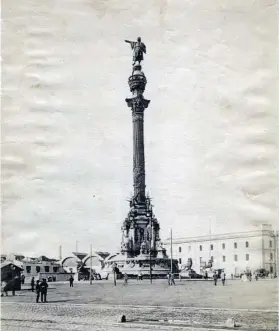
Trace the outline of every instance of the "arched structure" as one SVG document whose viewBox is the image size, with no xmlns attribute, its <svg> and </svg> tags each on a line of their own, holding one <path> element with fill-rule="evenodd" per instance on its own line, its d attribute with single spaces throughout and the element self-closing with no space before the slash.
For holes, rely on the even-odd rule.
<svg viewBox="0 0 279 331">
<path fill-rule="evenodd" d="M 79 266 L 80 268 L 81 262 L 76 256 L 67 256 L 61 260 L 61 265 L 64 270 L 68 273 L 72 273 L 76 274 L 78 271 Z"/>
<path fill-rule="evenodd" d="M 83 261 L 83 265 L 87 265 L 88 267 L 88 259 L 89 261 L 91 257 L 92 258 L 92 262 L 95 262 L 91 264 L 94 265 L 99 261 L 99 264 L 103 265 L 104 264 L 104 260 L 98 253 L 94 252 L 92 252 L 92 255 L 88 254 L 87 256 L 83 258 L 82 263 Z"/>
</svg>

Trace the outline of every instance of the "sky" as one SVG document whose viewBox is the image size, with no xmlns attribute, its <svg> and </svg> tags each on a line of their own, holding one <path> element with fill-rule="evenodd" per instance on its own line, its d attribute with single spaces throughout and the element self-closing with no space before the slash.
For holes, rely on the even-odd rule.
<svg viewBox="0 0 279 331">
<path fill-rule="evenodd" d="M 128 200 L 132 193 L 132 125 L 131 112 L 124 100 L 131 95 L 127 81 L 131 71 L 132 55 L 130 47 L 123 39 L 135 40 L 140 35 L 147 48 L 147 54 L 142 65 L 148 82 L 144 96 L 151 101 L 145 113 L 146 189 L 153 198 L 154 212 L 160 223 L 162 240 L 168 238 L 171 227 L 174 237 L 205 235 L 210 231 L 215 234 L 251 230 L 263 223 L 271 224 L 276 228 L 278 220 L 278 125 L 276 77 L 277 67 L 277 27 L 275 1 L 267 0 L 160 0 L 146 1 L 124 0 L 24 0 L 4 0 L 2 8 L 2 184 L 2 251 L 34 255 L 58 256 L 60 244 L 64 256 L 75 250 L 78 240 L 78 250 L 88 252 L 91 243 L 94 250 L 114 252 L 120 249 L 121 225 L 129 210 Z"/>
</svg>

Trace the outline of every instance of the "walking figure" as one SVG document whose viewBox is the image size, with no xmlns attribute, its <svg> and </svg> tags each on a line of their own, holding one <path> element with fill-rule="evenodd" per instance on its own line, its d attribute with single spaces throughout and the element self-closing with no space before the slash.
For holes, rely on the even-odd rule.
<svg viewBox="0 0 279 331">
<path fill-rule="evenodd" d="M 34 277 L 32 277 L 31 282 L 31 291 L 34 292 L 35 282 Z"/>
<path fill-rule="evenodd" d="M 41 284 L 40 285 L 41 298 L 41 302 L 45 302 L 44 303 L 48 301 L 46 301 L 47 295 L 47 291 L 48 285 L 46 281 L 46 279 L 43 279 Z"/>
<path fill-rule="evenodd" d="M 73 286 L 74 279 L 72 275 L 71 276 L 69 279 L 70 287 L 74 287 Z"/>
<path fill-rule="evenodd" d="M 127 285 L 128 283 L 128 276 L 125 272 L 124 277 L 124 285 Z"/>
<path fill-rule="evenodd" d="M 224 271 L 222 271 L 221 276 L 221 278 L 223 286 L 225 285 L 225 281 L 226 273 L 225 275 Z"/>
<path fill-rule="evenodd" d="M 36 303 L 40 302 L 39 301 L 41 289 L 40 282 L 38 279 L 36 282 L 36 289 L 35 287 L 36 295 Z"/>
<path fill-rule="evenodd" d="M 173 285 L 175 285 L 174 276 L 173 272 L 170 276 L 171 285 L 170 283 L 171 287 Z"/>
<path fill-rule="evenodd" d="M 217 285 L 217 281 L 218 277 L 216 272 L 215 271 L 213 275 L 214 283 L 215 287 Z"/>
<path fill-rule="evenodd" d="M 252 279 L 252 274 L 250 270 L 249 272 L 249 280 L 251 283 Z"/>
</svg>

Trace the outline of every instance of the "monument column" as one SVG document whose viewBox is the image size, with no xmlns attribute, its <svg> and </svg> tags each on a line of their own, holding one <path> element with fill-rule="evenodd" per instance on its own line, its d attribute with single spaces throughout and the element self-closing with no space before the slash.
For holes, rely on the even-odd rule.
<svg viewBox="0 0 279 331">
<path fill-rule="evenodd" d="M 144 109 L 147 108 L 150 101 L 145 99 L 142 94 L 145 88 L 146 83 L 146 79 L 143 72 L 141 71 L 141 67 L 139 64 L 135 64 L 133 68 L 133 72 L 129 79 L 129 83 L 130 89 L 133 94 L 133 97 L 126 100 L 128 107 L 130 107 L 132 111 L 133 129 L 133 176 L 134 194 L 134 198 L 139 202 L 145 202 L 145 166 L 144 143 Z"/>
</svg>

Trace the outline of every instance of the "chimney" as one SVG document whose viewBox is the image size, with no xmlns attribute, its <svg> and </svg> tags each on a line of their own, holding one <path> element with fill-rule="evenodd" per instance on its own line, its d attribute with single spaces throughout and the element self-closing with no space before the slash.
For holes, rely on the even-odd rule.
<svg viewBox="0 0 279 331">
<path fill-rule="evenodd" d="M 62 247 L 60 244 L 59 249 L 59 258 L 61 261 L 62 257 Z"/>
</svg>

